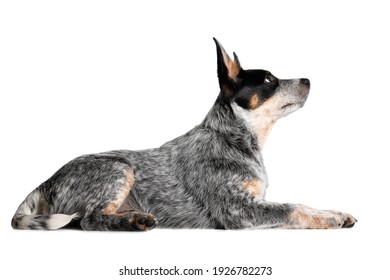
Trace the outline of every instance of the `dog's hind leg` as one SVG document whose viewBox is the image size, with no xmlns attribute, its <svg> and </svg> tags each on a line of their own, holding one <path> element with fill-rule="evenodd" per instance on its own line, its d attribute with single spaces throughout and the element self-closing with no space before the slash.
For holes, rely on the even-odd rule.
<svg viewBox="0 0 390 280">
<path fill-rule="evenodd" d="M 83 218 L 80 223 L 81 227 L 85 230 L 106 231 L 145 231 L 153 229 L 158 224 L 154 216 L 150 214 L 134 210 L 122 213 L 118 213 L 110 214 L 106 215 L 100 211 L 95 211 L 89 215 Z"/>
<path fill-rule="evenodd" d="M 80 225 L 84 230 L 137 230 L 147 230 L 156 226 L 156 222 L 153 216 L 144 212 L 138 204 L 131 191 L 135 183 L 134 171 L 128 162 L 122 158 L 104 154 L 82 156 L 72 161 L 63 167 L 50 178 L 29 195 L 19 207 L 12 220 L 12 226 L 16 229 L 57 229 L 68 226 Z"/>
<path fill-rule="evenodd" d="M 101 204 L 95 206 L 85 213 L 80 222 L 81 228 L 85 230 L 106 231 L 146 231 L 152 229 L 157 226 L 157 221 L 153 215 L 142 211 L 133 198 L 132 194 L 130 192 L 134 185 L 134 173 L 132 169 L 126 166 L 125 171 L 125 176 L 123 179 L 119 179 L 119 183 L 116 189 L 117 189 L 116 196 L 108 200 Z"/>
</svg>

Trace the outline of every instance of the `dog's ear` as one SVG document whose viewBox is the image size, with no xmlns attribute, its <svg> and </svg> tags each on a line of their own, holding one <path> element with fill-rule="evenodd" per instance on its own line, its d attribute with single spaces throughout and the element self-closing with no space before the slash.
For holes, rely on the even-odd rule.
<svg viewBox="0 0 390 280">
<path fill-rule="evenodd" d="M 217 50 L 217 70 L 220 87 L 221 91 L 226 94 L 233 94 L 234 85 L 237 81 L 238 75 L 241 70 L 241 67 L 237 55 L 233 52 L 234 60 L 231 59 L 222 46 L 214 37 L 213 39 L 215 42 Z"/>
</svg>

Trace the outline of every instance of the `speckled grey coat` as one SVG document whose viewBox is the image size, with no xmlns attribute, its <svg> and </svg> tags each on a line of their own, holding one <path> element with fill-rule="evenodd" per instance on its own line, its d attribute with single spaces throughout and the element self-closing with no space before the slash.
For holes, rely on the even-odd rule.
<svg viewBox="0 0 390 280">
<path fill-rule="evenodd" d="M 82 156 L 68 163 L 31 193 L 19 207 L 12 220 L 12 226 L 17 229 L 56 229 L 67 226 L 80 226 L 85 230 L 148 230 L 157 226 L 167 228 L 198 228 L 237 229 L 254 227 L 263 228 L 336 228 L 353 226 L 356 220 L 350 215 L 335 211 L 320 211 L 301 205 L 275 203 L 264 201 L 268 181 L 261 153 L 266 136 L 276 120 L 302 107 L 308 95 L 310 84 L 309 79 L 279 80 L 267 70 L 242 70 L 236 54 L 232 60 L 219 43 L 215 40 L 217 48 L 218 75 L 221 91 L 214 105 L 202 123 L 184 135 L 166 143 L 159 148 L 140 151 L 121 150 Z"/>
</svg>

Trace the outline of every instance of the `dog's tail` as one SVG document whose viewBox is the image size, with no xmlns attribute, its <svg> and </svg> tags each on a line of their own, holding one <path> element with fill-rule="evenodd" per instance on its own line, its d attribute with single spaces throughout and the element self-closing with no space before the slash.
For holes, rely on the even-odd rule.
<svg viewBox="0 0 390 280">
<path fill-rule="evenodd" d="M 61 228 L 65 226 L 71 222 L 73 218 L 77 218 L 77 213 L 72 215 L 60 214 L 50 214 L 49 211 L 50 211 L 49 206 L 46 200 L 40 191 L 36 189 L 26 197 L 26 198 L 20 205 L 12 219 L 11 224 L 14 229 L 45 229 L 52 230 Z"/>
</svg>

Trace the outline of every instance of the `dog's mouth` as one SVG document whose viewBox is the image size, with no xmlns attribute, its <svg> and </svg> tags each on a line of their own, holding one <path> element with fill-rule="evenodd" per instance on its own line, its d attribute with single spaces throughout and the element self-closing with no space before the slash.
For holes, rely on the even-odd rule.
<svg viewBox="0 0 390 280">
<path fill-rule="evenodd" d="M 285 109 L 296 105 L 296 103 L 289 103 L 281 107 L 282 111 L 283 110 Z"/>
</svg>

